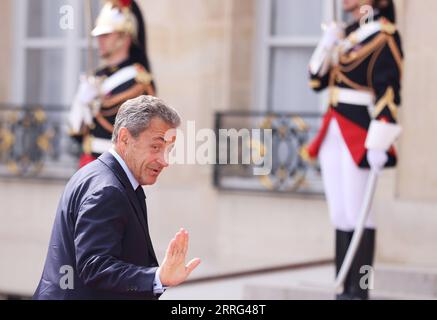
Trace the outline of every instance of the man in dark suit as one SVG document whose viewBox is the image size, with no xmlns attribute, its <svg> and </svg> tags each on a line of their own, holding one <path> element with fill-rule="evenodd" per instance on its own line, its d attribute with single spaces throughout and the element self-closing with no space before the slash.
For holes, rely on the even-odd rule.
<svg viewBox="0 0 437 320">
<path fill-rule="evenodd" d="M 185 266 L 185 260 L 188 248 L 188 233 L 182 228 L 170 242 L 162 265 L 159 267 L 148 231 L 147 210 L 142 185 L 153 185 L 161 171 L 168 166 L 166 156 L 174 142 L 176 136 L 168 133 L 180 125 L 180 119 L 176 111 L 165 105 L 163 101 L 150 96 L 141 96 L 126 102 L 121 108 L 116 119 L 112 140 L 113 148 L 77 172 L 68 183 L 59 203 L 42 278 L 34 295 L 34 299 L 158 299 L 166 287 L 175 286 L 185 281 L 194 268 L 200 263 L 200 259 L 193 259 Z"/>
</svg>

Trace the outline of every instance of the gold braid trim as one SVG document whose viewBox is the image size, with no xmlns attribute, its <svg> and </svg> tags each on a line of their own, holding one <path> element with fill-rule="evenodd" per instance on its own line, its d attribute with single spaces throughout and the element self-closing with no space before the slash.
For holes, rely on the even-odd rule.
<svg viewBox="0 0 437 320">
<path fill-rule="evenodd" d="M 347 66 L 341 66 L 340 68 L 342 72 L 349 72 L 353 70 L 364 62 L 370 55 L 384 47 L 386 43 L 386 41 L 382 42 L 375 43 L 377 44 L 371 48 L 373 49 L 371 50 L 370 50 L 361 55 L 357 58 L 357 61 L 353 62 Z"/>
<path fill-rule="evenodd" d="M 115 105 L 115 106 L 109 109 L 103 109 L 103 107 L 100 111 L 100 114 L 104 116 L 104 117 L 108 117 L 113 116 L 117 114 L 120 108 L 121 104 L 117 105 Z"/>
<path fill-rule="evenodd" d="M 106 119 L 105 119 L 101 113 L 98 113 L 95 117 L 96 119 L 103 128 L 109 132 L 112 133 L 114 129 L 113 125 Z"/>
<path fill-rule="evenodd" d="M 374 67 L 376 63 L 378 58 L 381 54 L 385 46 L 386 45 L 382 46 L 381 46 L 373 55 L 368 67 L 367 74 L 367 81 L 370 88 L 373 88 L 373 73 Z"/>
<path fill-rule="evenodd" d="M 402 79 L 403 71 L 403 59 L 399 49 L 396 43 L 396 42 L 392 36 L 390 36 L 388 40 L 388 44 L 390 49 L 397 64 L 400 72 L 401 77 Z"/>
<path fill-rule="evenodd" d="M 394 102 L 395 94 L 394 96 L 394 91 L 392 87 L 389 87 L 384 95 L 377 103 L 373 114 L 374 118 L 377 118 L 379 115 L 384 109 L 387 106 L 392 115 L 393 119 L 397 120 L 397 116 L 398 110 L 396 105 Z"/>
<path fill-rule="evenodd" d="M 364 91 L 368 92 L 373 93 L 373 91 L 371 88 L 364 86 L 361 85 L 351 80 L 345 75 L 342 72 L 338 71 L 337 72 L 336 76 L 337 78 L 337 82 L 342 82 L 349 86 L 350 87 L 357 90 Z"/>
<path fill-rule="evenodd" d="M 108 109 L 120 104 L 121 104 L 130 99 L 138 97 L 146 91 L 146 89 L 144 85 L 140 83 L 137 83 L 127 90 L 104 99 L 102 103 L 102 108 L 104 109 Z"/>
<path fill-rule="evenodd" d="M 356 68 L 361 65 L 368 56 L 367 54 L 366 56 L 364 56 L 353 63 L 349 64 L 348 66 L 344 66 L 340 65 L 340 69 L 341 71 L 346 73 L 350 72 Z"/>
<path fill-rule="evenodd" d="M 316 89 L 321 87 L 321 81 L 319 80 L 312 80 L 309 82 L 309 86 L 313 89 Z"/>
<path fill-rule="evenodd" d="M 358 59 L 362 59 L 361 58 L 369 55 L 373 52 L 380 46 L 386 42 L 388 36 L 384 33 L 379 33 L 374 39 L 357 51 L 349 52 L 351 53 L 343 55 L 339 58 L 341 63 L 346 65 L 351 63 Z"/>
</svg>

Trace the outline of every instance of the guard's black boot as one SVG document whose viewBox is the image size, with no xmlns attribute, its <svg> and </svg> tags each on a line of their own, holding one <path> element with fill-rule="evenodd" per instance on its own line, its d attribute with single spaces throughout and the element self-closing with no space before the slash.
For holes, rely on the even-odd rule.
<svg viewBox="0 0 437 320">
<path fill-rule="evenodd" d="M 368 300 L 369 296 L 368 291 L 373 270 L 372 268 L 373 264 L 375 245 L 375 229 L 365 229 L 363 233 L 362 238 L 349 272 L 350 279 L 348 291 L 352 298 L 358 300 Z"/>
<path fill-rule="evenodd" d="M 336 275 L 338 275 L 348 249 L 352 238 L 353 232 L 348 232 L 336 230 L 336 236 L 335 255 L 336 271 Z M 353 297 L 349 294 L 350 282 L 350 276 L 348 275 L 345 280 L 343 293 L 337 295 L 336 298 L 338 300 L 349 300 Z"/>
</svg>

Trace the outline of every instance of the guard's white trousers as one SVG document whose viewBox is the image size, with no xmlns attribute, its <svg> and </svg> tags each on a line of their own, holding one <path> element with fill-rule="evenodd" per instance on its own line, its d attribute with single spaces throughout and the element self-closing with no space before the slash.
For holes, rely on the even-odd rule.
<svg viewBox="0 0 437 320">
<path fill-rule="evenodd" d="M 334 117 L 330 123 L 328 130 L 320 149 L 319 158 L 322 174 L 323 181 L 332 223 L 337 230 L 345 231 L 349 232 L 354 230 L 358 220 L 365 192 L 368 179 L 370 174 L 370 170 L 359 168 L 353 160 L 351 155 L 342 136 L 338 123 Z M 375 225 L 373 221 L 373 214 L 371 210 L 366 224 L 366 228 L 375 229 Z"/>
</svg>

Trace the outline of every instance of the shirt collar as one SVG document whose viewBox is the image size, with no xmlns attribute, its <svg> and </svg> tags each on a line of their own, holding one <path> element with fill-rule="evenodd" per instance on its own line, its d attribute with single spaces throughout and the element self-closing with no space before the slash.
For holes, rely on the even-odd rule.
<svg viewBox="0 0 437 320">
<path fill-rule="evenodd" d="M 114 148 L 111 148 L 109 151 L 115 158 L 119 163 L 123 169 L 127 176 L 134 190 L 135 190 L 138 188 L 139 184 L 129 169 L 125 162 L 115 150 Z"/>
</svg>

